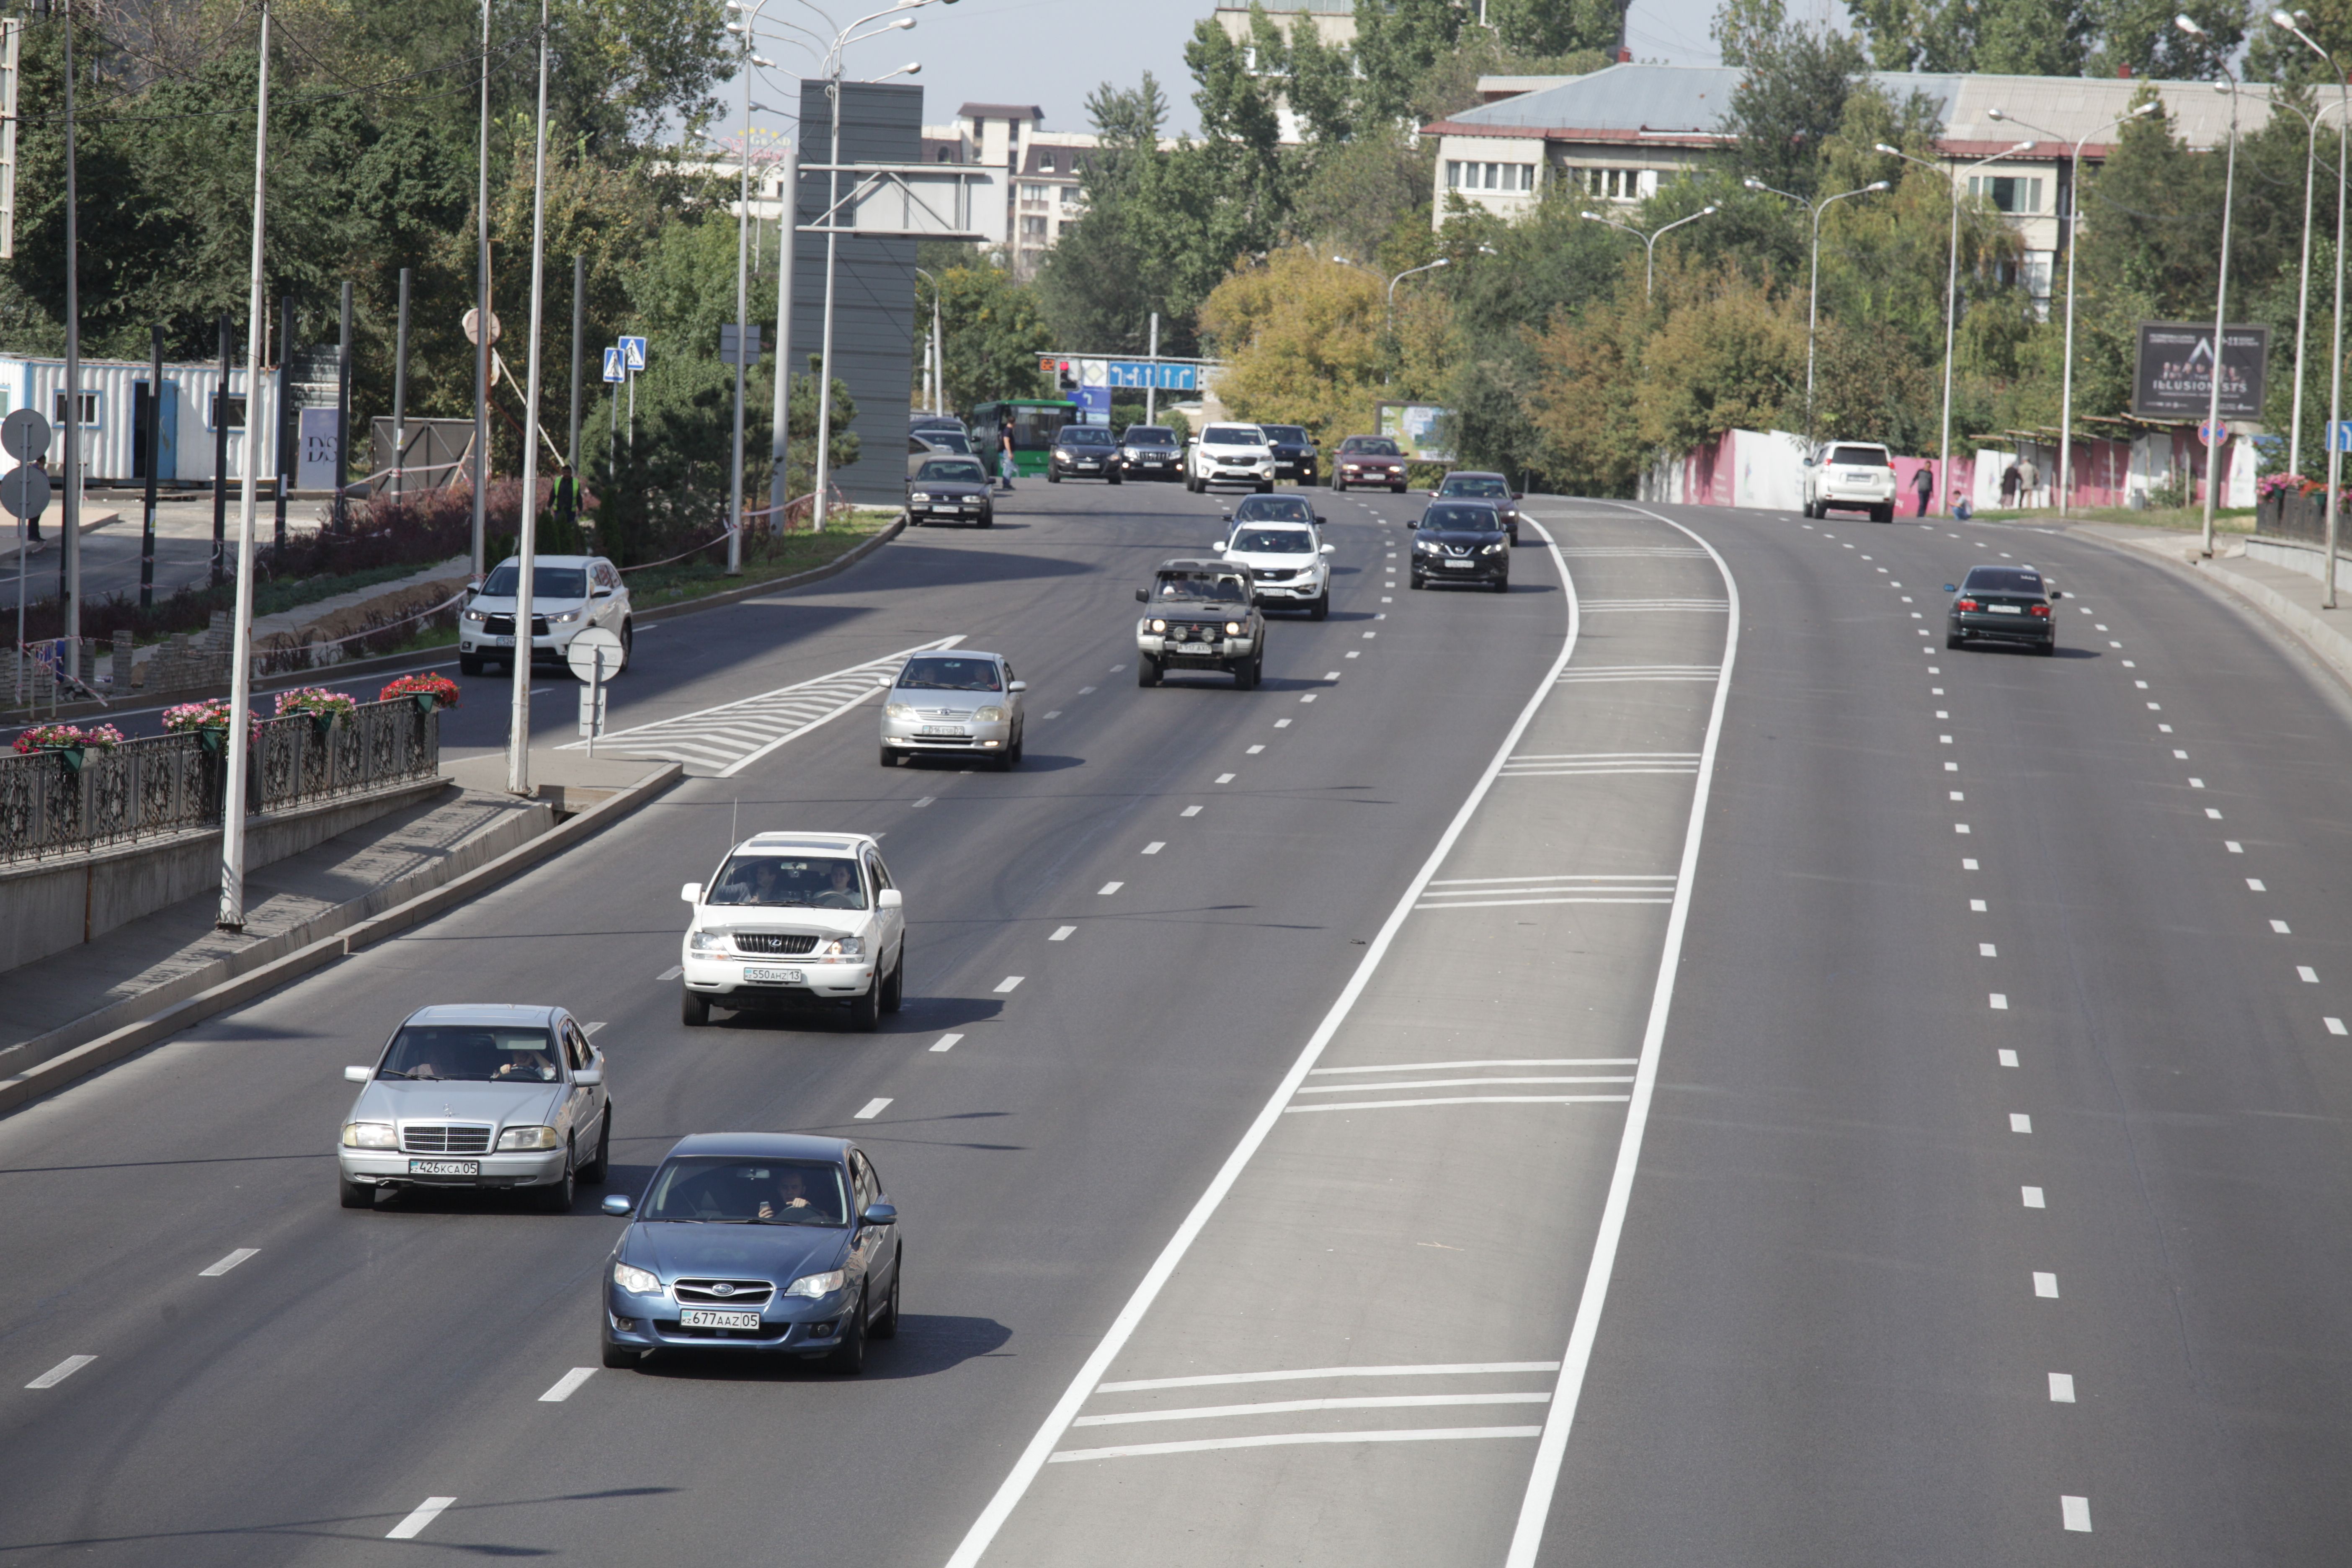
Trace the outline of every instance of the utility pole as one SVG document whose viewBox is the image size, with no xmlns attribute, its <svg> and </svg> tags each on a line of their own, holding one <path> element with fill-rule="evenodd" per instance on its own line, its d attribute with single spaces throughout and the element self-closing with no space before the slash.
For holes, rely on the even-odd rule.
<svg viewBox="0 0 2352 1568">
<path fill-rule="evenodd" d="M 389 478 L 391 489 L 396 502 L 404 497 L 406 448 L 404 416 L 410 317 L 410 306 L 413 268 L 404 266 L 399 273 L 393 418 L 394 448 Z"/>
<path fill-rule="evenodd" d="M 215 587 L 226 580 L 226 522 L 229 444 L 229 414 L 234 342 L 232 321 L 228 312 L 222 311 L 218 320 L 220 379 L 215 403 L 214 506 L 211 582 Z"/>
<path fill-rule="evenodd" d="M 491 298 L 489 223 L 488 211 L 490 0 L 482 0 L 478 165 L 478 261 L 475 401 L 472 453 L 472 574 L 478 581 L 486 572 L 486 502 L 488 439 L 488 398 L 489 394 Z M 520 656 L 528 666 L 527 624 L 518 621 L 518 646 L 525 650 Z"/>
<path fill-rule="evenodd" d="M 65 221 L 67 330 L 62 456 L 63 467 L 61 592 L 67 674 L 79 680 L 80 675 L 79 622 L 80 601 L 79 563 L 81 391 L 78 273 L 78 191 L 76 123 L 76 70 L 72 6 L 66 5 L 63 32 L 66 202 Z"/>
<path fill-rule="evenodd" d="M 296 440 L 289 432 L 295 427 L 291 374 L 296 326 L 293 296 L 281 295 L 276 405 L 273 411 L 274 447 L 274 565 L 282 569 L 288 539 L 288 506 Z"/>
<path fill-rule="evenodd" d="M 1156 399 L 1158 366 L 1160 315 L 1155 310 L 1150 316 L 1149 355 L 1151 363 L 1147 378 L 1147 405 L 1146 425 L 1156 425 Z"/>
<path fill-rule="evenodd" d="M 262 8 L 257 95 L 256 173 L 249 290 L 249 331 L 247 353 L 248 405 L 245 426 L 245 458 L 241 480 L 238 570 L 236 578 L 229 724 L 225 740 L 221 900 L 215 926 L 226 931 L 244 931 L 243 871 L 251 704 L 251 629 L 257 472 L 260 461 L 259 426 L 253 395 L 258 385 L 266 307 L 264 264 L 268 74 L 269 10 Z"/>
<path fill-rule="evenodd" d="M 791 367 L 790 314 L 794 258 L 798 247 L 798 153 L 797 139 L 784 150 L 779 195 L 782 207 L 778 264 L 776 352 L 772 410 L 770 529 L 780 533 L 787 527 L 790 497 L 788 478 Z"/>
<path fill-rule="evenodd" d="M 562 513 L 566 525 L 576 523 L 580 514 L 580 483 L 579 447 L 581 421 L 586 261 L 584 255 L 575 255 L 573 270 L 572 356 L 564 507 Z"/>
<path fill-rule="evenodd" d="M 0 260 L 15 257 L 14 239 L 19 80 L 23 19 L 14 18 L 0 22 Z"/>
<path fill-rule="evenodd" d="M 533 207 L 521 486 L 518 524 L 519 564 L 515 610 L 508 788 L 510 794 L 528 797 L 532 792 L 530 777 L 530 687 L 533 672 L 533 606 L 543 294 L 543 255 L 550 2 L 541 0 L 534 159 Z"/>
<path fill-rule="evenodd" d="M 151 374 L 148 403 L 149 417 L 143 456 L 145 483 L 143 495 L 140 601 L 142 609 L 152 606 L 157 498 L 163 412 L 163 328 L 151 325 Z"/>
<path fill-rule="evenodd" d="M 347 279 L 341 286 L 338 374 L 337 453 L 333 479 L 333 519 L 339 527 L 344 521 L 344 490 L 349 467 L 348 462 L 352 336 L 353 284 Z"/>
</svg>

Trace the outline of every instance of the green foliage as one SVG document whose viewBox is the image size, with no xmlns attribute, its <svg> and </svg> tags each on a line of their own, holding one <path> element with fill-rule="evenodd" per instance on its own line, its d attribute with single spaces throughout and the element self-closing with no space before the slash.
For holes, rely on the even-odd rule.
<svg viewBox="0 0 2352 1568">
<path fill-rule="evenodd" d="M 1533 56 L 1555 56 L 1579 51 L 1614 48 L 1622 26 L 1622 15 L 1612 0 L 1489 0 L 1486 16 L 1505 48 L 1516 53 Z"/>
<path fill-rule="evenodd" d="M 940 308 L 944 382 L 950 407 L 968 410 L 985 401 L 1046 395 L 1046 383 L 1037 367 L 1037 351 L 1050 345 L 1035 288 L 1016 279 L 1003 268 L 982 260 L 937 272 L 936 285 L 919 279 L 917 304 L 919 327 L 927 326 L 935 293 Z M 916 345 L 918 363 L 928 343 L 928 333 L 919 331 Z"/>
<path fill-rule="evenodd" d="M 1828 138 L 1840 129 L 1854 78 L 1868 68 L 1859 47 L 1844 35 L 1798 28 L 1757 42 L 1748 72 L 1733 94 L 1722 128 L 1738 139 L 1730 152 L 1734 171 L 1804 199 L 1812 199 L 1819 183 L 1822 150 Z"/>
<path fill-rule="evenodd" d="M 1786 27 L 1786 10 L 1782 0 L 1722 0 L 1713 16 L 1710 29 L 1725 66 L 1740 67 L 1749 65 Z"/>
<path fill-rule="evenodd" d="M 2170 0 L 1857 0 L 1848 8 L 1878 69 L 2061 76 L 2112 76 L 2126 66 L 2137 77 L 2199 79 L 2214 76 L 2245 39 L 2245 14 L 2219 0 L 2193 0 L 2184 6 Z M 2255 42 L 2254 61 L 2276 58 L 2280 52 L 2267 27 Z M 2174 17 L 2184 10 L 2209 32 L 2208 38 L 2193 37 L 2176 27 Z"/>
<path fill-rule="evenodd" d="M 1357 35 L 1353 52 L 1361 79 L 1360 101 L 1367 120 L 1402 121 L 1412 111 L 1415 87 L 1454 47 L 1463 32 L 1466 10 L 1453 0 L 1365 0 L 1356 9 Z"/>
</svg>

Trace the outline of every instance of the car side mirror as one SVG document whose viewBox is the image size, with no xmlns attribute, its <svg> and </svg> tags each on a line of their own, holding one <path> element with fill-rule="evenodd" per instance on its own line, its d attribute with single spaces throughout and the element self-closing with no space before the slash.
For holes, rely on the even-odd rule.
<svg viewBox="0 0 2352 1568">
<path fill-rule="evenodd" d="M 611 596 L 614 590 L 606 586 L 599 585 L 594 589 L 593 596 L 598 598 L 605 598 Z"/>
<path fill-rule="evenodd" d="M 1957 585 L 1948 584 L 1943 585 L 1942 591 L 1948 593 L 1958 593 Z"/>
<path fill-rule="evenodd" d="M 373 1076 L 373 1071 L 369 1067 L 359 1065 L 350 1065 L 343 1069 L 343 1077 L 349 1081 L 363 1083 L 369 1081 Z"/>
<path fill-rule="evenodd" d="M 601 1068 L 593 1068 L 573 1069 L 572 1079 L 575 1085 L 583 1087 L 596 1087 L 604 1082 L 604 1074 Z"/>
<path fill-rule="evenodd" d="M 900 909 L 903 905 L 903 892 L 895 887 L 879 889 L 877 900 L 877 908 L 884 910 Z"/>
<path fill-rule="evenodd" d="M 887 1202 L 877 1202 L 867 1206 L 860 1215 L 861 1226 L 875 1226 L 894 1225 L 898 1215 L 894 1205 Z"/>
<path fill-rule="evenodd" d="M 1231 521 L 1233 515 L 1230 508 L 1220 508 L 1220 515 L 1222 520 Z"/>
<path fill-rule="evenodd" d="M 616 1216 L 626 1216 L 632 1213 L 634 1205 L 632 1199 L 628 1195 L 615 1194 L 608 1195 L 602 1202 L 601 1207 L 604 1213 Z"/>
<path fill-rule="evenodd" d="M 1336 547 L 1328 542 L 1320 546 L 1320 554 L 1327 556 L 1333 555 L 1336 552 Z"/>
<path fill-rule="evenodd" d="M 1135 597 L 1138 602 L 1148 602 L 1149 596 L 1147 590 L 1139 588 L 1135 591 Z"/>
<path fill-rule="evenodd" d="M 1027 690 L 1027 682 L 1016 679 L 1008 683 L 1007 690 L 1014 694 Z"/>
<path fill-rule="evenodd" d="M 2066 596 L 2063 591 L 2053 589 L 2048 595 L 2052 601 L 2063 600 Z"/>
<path fill-rule="evenodd" d="M 702 884 L 690 882 L 682 885 L 679 895 L 682 901 L 691 904 L 696 904 L 699 902 L 702 890 Z"/>
<path fill-rule="evenodd" d="M 1509 498 L 1516 501 L 1524 499 L 1524 492 L 1518 491 L 1512 491 Z"/>
</svg>

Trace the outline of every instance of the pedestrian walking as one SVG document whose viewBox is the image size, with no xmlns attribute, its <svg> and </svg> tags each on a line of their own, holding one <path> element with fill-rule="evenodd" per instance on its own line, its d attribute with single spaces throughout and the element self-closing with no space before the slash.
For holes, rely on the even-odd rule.
<svg viewBox="0 0 2352 1568">
<path fill-rule="evenodd" d="M 1916 470 L 1913 484 L 1917 499 L 1916 516 L 1925 517 L 1927 513 L 1935 487 L 1935 481 L 1931 464 L 1923 464 Z"/>
<path fill-rule="evenodd" d="M 1008 416 L 1001 426 L 998 461 L 999 478 L 1003 490 L 1012 491 L 1017 468 L 1014 454 L 1014 424 Z"/>
<path fill-rule="evenodd" d="M 2021 478 L 2021 467 L 2017 462 L 2013 461 L 2003 470 L 2000 486 L 2000 504 L 2005 510 L 2015 506 Z"/>
<path fill-rule="evenodd" d="M 2029 457 L 2021 458 L 2019 465 L 2020 479 L 2020 505 L 2031 507 L 2035 504 L 2033 497 L 2040 484 L 2039 469 Z"/>
</svg>

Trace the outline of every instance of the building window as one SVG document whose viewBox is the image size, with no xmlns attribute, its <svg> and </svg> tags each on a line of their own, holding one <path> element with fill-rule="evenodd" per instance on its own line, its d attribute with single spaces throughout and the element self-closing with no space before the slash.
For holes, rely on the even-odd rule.
<svg viewBox="0 0 2352 1568">
<path fill-rule="evenodd" d="M 1049 186 L 1038 184 L 1028 184 L 1022 187 L 1023 199 L 1032 201 L 1045 201 L 1049 195 Z"/>
<path fill-rule="evenodd" d="M 2039 177 L 2011 176 L 1970 176 L 1968 184 L 1971 196 L 1980 196 L 2003 214 L 2032 215 L 2041 213 L 2043 180 Z"/>
<path fill-rule="evenodd" d="M 80 424 L 83 427 L 97 427 L 100 423 L 100 394 L 92 389 L 81 392 L 79 402 Z M 52 426 L 63 426 L 66 418 L 66 392 L 60 388 L 53 393 Z"/>
<path fill-rule="evenodd" d="M 1445 184 L 1448 189 L 1459 189 L 1461 184 L 1463 163 L 1459 161 L 1450 160 L 1445 163 Z"/>
<path fill-rule="evenodd" d="M 241 430 L 245 427 L 247 401 L 243 395 L 230 395 L 226 397 L 227 421 L 227 429 Z M 207 428 L 215 431 L 222 429 L 223 395 L 215 390 L 211 399 Z"/>
<path fill-rule="evenodd" d="M 1039 163 L 1039 172 L 1045 174 L 1052 174 L 1055 172 L 1055 164 L 1054 157 L 1050 153 L 1040 154 Z"/>
<path fill-rule="evenodd" d="M 1024 240 L 1043 241 L 1047 232 L 1047 220 L 1043 216 L 1024 216 L 1021 221 Z"/>
</svg>

